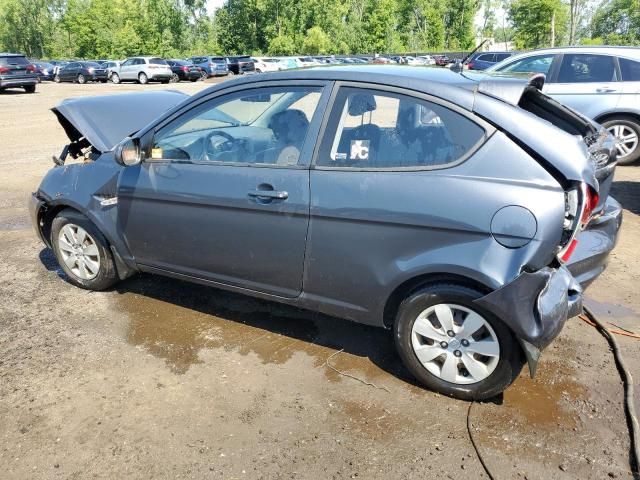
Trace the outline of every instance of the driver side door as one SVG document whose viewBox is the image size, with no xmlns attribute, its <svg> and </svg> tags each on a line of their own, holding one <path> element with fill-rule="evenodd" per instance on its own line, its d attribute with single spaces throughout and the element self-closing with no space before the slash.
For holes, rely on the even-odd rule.
<svg viewBox="0 0 640 480">
<path fill-rule="evenodd" d="M 293 298 L 301 293 L 310 203 L 309 166 L 319 129 L 322 109 L 328 100 L 327 85 L 317 83 L 301 86 L 299 82 L 290 87 L 245 88 L 189 106 L 156 129 L 146 158 L 141 164 L 123 169 L 118 186 L 118 221 L 136 261 L 144 270 L 174 273 L 230 286 Z"/>
</svg>

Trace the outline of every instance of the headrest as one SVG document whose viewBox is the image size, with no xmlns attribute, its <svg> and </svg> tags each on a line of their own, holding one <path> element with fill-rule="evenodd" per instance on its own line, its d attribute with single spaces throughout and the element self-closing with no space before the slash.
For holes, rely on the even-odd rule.
<svg viewBox="0 0 640 480">
<path fill-rule="evenodd" d="M 376 102 L 374 96 L 371 94 L 360 93 L 354 95 L 349 98 L 348 112 L 350 116 L 360 116 L 367 112 L 371 112 L 376 110 Z"/>
</svg>

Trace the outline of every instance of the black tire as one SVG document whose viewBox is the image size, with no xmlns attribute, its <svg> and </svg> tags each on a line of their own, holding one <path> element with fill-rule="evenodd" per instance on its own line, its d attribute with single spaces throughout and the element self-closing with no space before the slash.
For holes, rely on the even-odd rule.
<svg viewBox="0 0 640 480">
<path fill-rule="evenodd" d="M 144 72 L 140 72 L 138 76 L 138 82 L 143 85 L 148 83 L 149 81 L 148 77 Z"/>
<path fill-rule="evenodd" d="M 57 73 L 54 77 L 54 82 L 56 83 L 60 83 L 61 81 L 60 77 Z"/>
<path fill-rule="evenodd" d="M 640 159 L 640 121 L 639 121 L 633 117 L 623 115 L 616 117 L 611 117 L 602 123 L 603 126 L 608 129 L 616 125 L 622 125 L 634 131 L 638 139 L 635 149 L 630 153 L 623 157 L 618 157 L 618 165 L 631 165 Z"/>
<path fill-rule="evenodd" d="M 117 282 L 118 278 L 112 254 L 107 241 L 101 233 L 88 218 L 76 211 L 71 209 L 65 209 L 59 213 L 54 219 L 52 223 L 51 234 L 51 242 L 58 263 L 65 273 L 68 281 L 74 285 L 84 289 L 100 291 L 109 288 Z M 74 274 L 64 261 L 59 245 L 58 239 L 61 229 L 69 224 L 77 225 L 86 231 L 94 240 L 99 252 L 99 267 L 97 275 L 91 279 L 84 279 Z"/>
<path fill-rule="evenodd" d="M 169 82 L 173 83 L 177 83 L 180 82 L 181 79 L 180 79 L 179 75 L 174 73 L 169 81 Z"/>
<path fill-rule="evenodd" d="M 81 84 L 85 84 L 86 82 L 86 78 L 83 74 L 79 74 L 77 77 L 77 83 Z"/>
<path fill-rule="evenodd" d="M 119 75 L 116 73 L 112 73 L 111 76 L 111 80 L 113 84 L 119 84 L 121 81 Z"/>
<path fill-rule="evenodd" d="M 394 327 L 394 333 L 396 348 L 404 364 L 414 377 L 424 386 L 445 395 L 464 400 L 484 400 L 494 397 L 504 391 L 519 375 L 525 362 L 521 349 L 510 329 L 490 312 L 475 305 L 473 301 L 484 295 L 480 291 L 464 286 L 447 283 L 439 283 L 424 286 L 410 293 L 401 304 L 398 310 Z M 431 373 L 421 363 L 415 353 L 412 344 L 412 330 L 414 322 L 421 313 L 428 308 L 441 303 L 456 304 L 474 311 L 482 316 L 492 327 L 497 337 L 500 349 L 500 357 L 494 371 L 485 379 L 473 384 L 458 384 L 448 382 Z"/>
<path fill-rule="evenodd" d="M 35 93 L 36 91 L 36 85 L 28 85 L 23 87 L 26 93 Z"/>
</svg>

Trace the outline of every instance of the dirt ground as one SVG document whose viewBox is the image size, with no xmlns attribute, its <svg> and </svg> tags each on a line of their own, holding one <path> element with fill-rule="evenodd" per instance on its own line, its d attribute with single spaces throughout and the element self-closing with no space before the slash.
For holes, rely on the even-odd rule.
<svg viewBox="0 0 640 480">
<path fill-rule="evenodd" d="M 9 479 L 104 478 L 219 478 L 232 479 L 327 478 L 486 479 L 467 435 L 466 417 L 469 404 L 443 397 L 415 386 L 395 355 L 390 335 L 384 331 L 212 289 L 148 275 L 132 277 L 110 292 L 90 293 L 67 284 L 51 252 L 38 241 L 28 220 L 27 201 L 67 139 L 49 109 L 66 97 L 168 88 L 194 93 L 208 85 L 202 82 L 167 86 L 42 84 L 35 95 L 0 93 L 0 401 L 0 478 Z M 574 318 L 544 355 L 535 382 L 524 373 L 500 400 L 472 406 L 472 424 L 482 452 L 496 479 L 631 479 L 627 429 L 622 408 L 622 386 L 606 342 L 593 328 Z M 613 192 L 626 208 L 620 240 L 606 273 L 588 290 L 588 303 L 601 318 L 638 333 L 640 305 L 640 166 L 618 168 Z M 640 342 L 620 336 L 623 352 L 635 373 L 640 372 Z M 368 385 L 334 372 L 325 362 L 329 359 L 332 366 L 374 385 Z"/>
</svg>

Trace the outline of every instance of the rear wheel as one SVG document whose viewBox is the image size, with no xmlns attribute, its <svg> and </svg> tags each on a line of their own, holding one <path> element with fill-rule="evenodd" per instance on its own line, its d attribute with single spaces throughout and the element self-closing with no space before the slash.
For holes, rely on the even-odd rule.
<svg viewBox="0 0 640 480">
<path fill-rule="evenodd" d="M 174 73 L 175 74 L 172 74 L 170 81 L 172 83 L 176 83 L 180 81 L 180 79 L 178 75 Z"/>
<path fill-rule="evenodd" d="M 103 290 L 113 285 L 118 279 L 112 254 L 106 240 L 92 222 L 83 215 L 76 211 L 68 209 L 59 213 L 52 222 L 51 241 L 58 262 L 66 274 L 70 283 L 82 288 L 93 290 Z"/>
<path fill-rule="evenodd" d="M 138 80 L 140 84 L 146 84 L 148 83 L 148 79 L 147 75 L 143 72 L 140 72 L 138 76 Z"/>
<path fill-rule="evenodd" d="M 35 93 L 36 89 L 36 85 L 28 85 L 23 87 L 26 93 Z"/>
<path fill-rule="evenodd" d="M 86 79 L 84 75 L 80 74 L 77 77 L 77 82 L 80 84 L 84 84 L 86 83 Z"/>
<path fill-rule="evenodd" d="M 517 378 L 525 362 L 519 346 L 510 330 L 496 316 L 472 303 L 483 293 L 471 288 L 455 284 L 431 284 L 411 293 L 400 305 L 395 322 L 395 344 L 404 364 L 420 383 L 431 389 L 446 395 L 466 400 L 482 400 L 498 395 Z"/>
<path fill-rule="evenodd" d="M 640 122 L 632 117 L 620 116 L 621 117 L 611 118 L 604 122 L 603 125 L 615 138 L 616 142 L 617 156 L 618 163 L 621 165 L 629 165 L 640 159 Z"/>
</svg>

